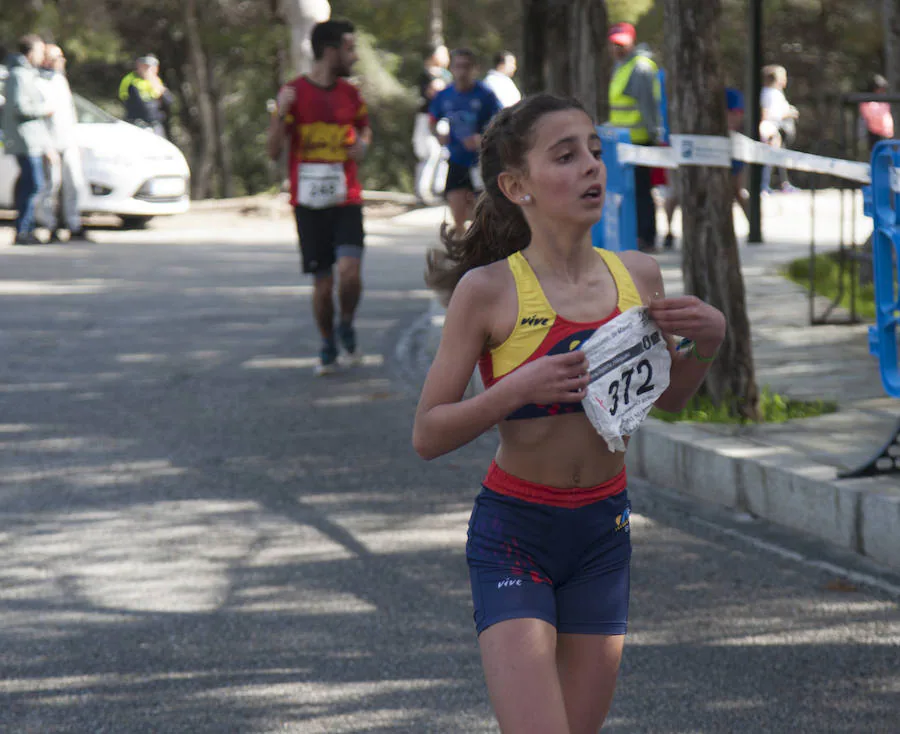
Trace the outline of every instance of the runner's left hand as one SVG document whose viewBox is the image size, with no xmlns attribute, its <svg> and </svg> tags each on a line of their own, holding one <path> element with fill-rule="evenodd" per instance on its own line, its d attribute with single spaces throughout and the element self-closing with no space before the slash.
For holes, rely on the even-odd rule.
<svg viewBox="0 0 900 734">
<path fill-rule="evenodd" d="M 691 295 L 678 297 L 654 299 L 650 302 L 649 309 L 653 319 L 665 333 L 684 337 L 694 342 L 702 355 L 713 354 L 723 341 L 726 333 L 726 319 L 720 310 Z"/>
<path fill-rule="evenodd" d="M 463 142 L 464 147 L 469 151 L 475 152 L 479 149 L 481 142 L 481 135 L 476 134 L 464 139 Z"/>
</svg>

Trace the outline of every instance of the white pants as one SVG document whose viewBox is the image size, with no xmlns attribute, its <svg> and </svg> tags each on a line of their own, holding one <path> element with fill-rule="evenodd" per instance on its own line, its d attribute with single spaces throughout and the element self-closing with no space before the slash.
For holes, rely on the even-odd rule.
<svg viewBox="0 0 900 734">
<path fill-rule="evenodd" d="M 415 192 L 418 198 L 426 203 L 431 204 L 442 194 L 447 174 L 447 166 L 443 149 L 437 138 L 430 131 L 430 116 L 426 113 L 417 113 L 412 140 L 413 150 L 418 160 L 415 181 Z"/>
<path fill-rule="evenodd" d="M 82 228 L 80 204 L 83 198 L 85 185 L 80 154 L 76 145 L 59 152 L 59 159 L 50 165 L 45 161 L 46 180 L 36 203 L 36 220 L 39 225 L 54 231 L 59 228 L 64 228 L 72 232 L 78 231 Z"/>
</svg>

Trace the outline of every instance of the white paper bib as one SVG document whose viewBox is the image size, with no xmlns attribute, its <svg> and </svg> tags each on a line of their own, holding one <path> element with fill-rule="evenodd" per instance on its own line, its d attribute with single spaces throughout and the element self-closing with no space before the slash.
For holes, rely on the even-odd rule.
<svg viewBox="0 0 900 734">
<path fill-rule="evenodd" d="M 581 347 L 589 362 L 590 385 L 582 402 L 589 420 L 601 436 L 605 439 L 610 450 L 624 452 L 626 447 L 623 438 L 633 433 L 645 419 L 653 404 L 669 386 L 671 358 L 662 332 L 652 319 L 646 307 L 634 307 L 599 328 Z"/>
<path fill-rule="evenodd" d="M 343 204 L 347 197 L 347 188 L 345 171 L 342 163 L 303 163 L 298 164 L 298 203 L 304 206 L 315 209 L 321 209 Z"/>
</svg>

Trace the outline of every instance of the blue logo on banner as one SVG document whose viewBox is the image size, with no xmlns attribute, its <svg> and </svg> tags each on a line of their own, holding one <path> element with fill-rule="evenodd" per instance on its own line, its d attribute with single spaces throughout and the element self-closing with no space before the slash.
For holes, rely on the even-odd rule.
<svg viewBox="0 0 900 734">
<path fill-rule="evenodd" d="M 693 141 L 683 140 L 681 144 L 682 151 L 682 157 L 687 160 L 693 158 L 694 149 L 694 145 Z"/>
</svg>

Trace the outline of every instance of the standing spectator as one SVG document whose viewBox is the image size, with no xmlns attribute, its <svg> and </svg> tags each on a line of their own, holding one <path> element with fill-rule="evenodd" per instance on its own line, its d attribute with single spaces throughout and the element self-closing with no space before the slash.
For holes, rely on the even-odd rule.
<svg viewBox="0 0 900 734">
<path fill-rule="evenodd" d="M 5 88 L 6 102 L 4 106 L 2 123 L 6 152 L 16 157 L 20 170 L 20 176 L 15 189 L 15 203 L 17 211 L 15 245 L 31 245 L 42 244 L 35 234 L 35 204 L 38 193 L 43 187 L 43 158 L 51 153 L 51 141 L 46 121 L 53 113 L 51 104 L 45 99 L 40 87 L 40 79 L 38 69 L 43 61 L 45 46 L 41 38 L 33 33 L 20 38 L 17 52 L 8 61 L 9 76 Z"/>
<path fill-rule="evenodd" d="M 726 100 L 727 122 L 729 132 L 735 132 L 742 133 L 744 129 L 744 122 L 745 106 L 743 93 L 736 88 L 726 87 Z M 733 197 L 740 207 L 749 221 L 749 194 L 744 185 L 745 172 L 746 165 L 743 161 L 732 159 L 731 166 L 731 180 Z"/>
<path fill-rule="evenodd" d="M 71 90 L 65 74 L 66 60 L 61 48 L 57 45 L 47 44 L 41 71 L 44 93 L 55 113 L 46 120 L 50 133 L 53 153 L 47 159 L 47 180 L 36 205 L 36 215 L 39 222 L 51 231 L 51 241 L 59 241 L 58 229 L 62 227 L 69 231 L 69 241 L 85 239 L 80 213 L 79 200 L 82 195 L 84 183 L 80 154 L 76 136 L 77 117 Z"/>
<path fill-rule="evenodd" d="M 760 139 L 775 148 L 788 147 L 793 144 L 796 137 L 796 121 L 799 116 L 798 109 L 789 103 L 784 92 L 787 85 L 787 72 L 783 66 L 769 65 L 762 68 L 763 86 L 760 97 L 761 116 L 760 131 Z M 762 190 L 766 193 L 771 191 L 772 166 L 764 166 L 762 173 Z M 787 192 L 797 191 L 789 181 L 786 168 L 780 168 L 781 180 L 781 190 Z"/>
<path fill-rule="evenodd" d="M 345 20 L 332 19 L 315 25 L 310 36 L 315 62 L 311 72 L 288 83 L 279 91 L 276 112 L 271 119 L 267 140 L 267 151 L 272 160 L 277 160 L 286 141 L 289 147 L 291 198 L 295 213 L 303 272 L 313 276 L 313 310 L 322 343 L 316 375 L 325 375 L 336 371 L 338 355 L 337 338 L 350 359 L 358 363 L 357 341 L 353 321 L 362 293 L 361 266 L 364 242 L 362 187 L 358 177 L 358 163 L 363 160 L 372 139 L 367 107 L 356 87 L 346 80 L 358 58 L 354 25 Z M 338 273 L 339 322 L 335 333 L 334 266 Z"/>
<path fill-rule="evenodd" d="M 494 68 L 487 73 L 484 80 L 485 85 L 494 92 L 503 107 L 511 106 L 519 101 L 522 96 L 513 79 L 517 69 L 516 57 L 510 51 L 501 51 L 494 56 Z"/>
<path fill-rule="evenodd" d="M 125 120 L 138 126 L 150 129 L 162 137 L 166 137 L 166 127 L 169 111 L 174 103 L 174 97 L 159 77 L 159 59 L 152 54 L 137 58 L 135 70 L 124 77 L 119 85 L 119 97 L 125 107 Z"/>
<path fill-rule="evenodd" d="M 420 99 L 420 105 L 415 118 L 414 129 L 412 141 L 414 153 L 418 161 L 415 179 L 415 192 L 419 202 L 425 204 L 432 203 L 437 187 L 437 176 L 440 169 L 442 146 L 430 128 L 429 108 L 434 97 L 453 80 L 448 68 L 450 60 L 448 48 L 442 44 L 428 47 L 425 53 L 423 68 L 418 84 Z"/>
<path fill-rule="evenodd" d="M 440 142 L 448 147 L 449 153 L 448 173 L 445 192 L 454 222 L 454 236 L 458 238 L 464 234 L 466 220 L 470 220 L 474 212 L 475 194 L 484 188 L 478 167 L 481 136 L 491 119 L 502 107 L 495 94 L 477 79 L 477 60 L 473 51 L 465 48 L 452 50 L 450 68 L 454 82 L 434 98 L 430 108 L 431 128 L 434 133 L 440 120 L 448 120 L 450 133 L 437 135 Z"/>
<path fill-rule="evenodd" d="M 608 37 L 611 54 L 615 62 L 615 68 L 609 85 L 610 126 L 630 129 L 632 144 L 650 146 L 657 145 L 661 140 L 660 106 L 661 92 L 657 66 L 654 61 L 636 50 L 636 32 L 633 26 L 627 23 L 618 23 L 610 27 Z M 652 195 L 651 168 L 635 167 L 635 190 L 637 214 L 638 246 L 641 251 L 654 252 L 657 233 L 655 204 Z"/>
<path fill-rule="evenodd" d="M 877 142 L 893 138 L 894 128 L 890 104 L 885 102 L 871 101 L 859 104 L 859 114 L 864 126 L 870 152 Z M 873 94 L 884 95 L 888 90 L 888 82 L 881 74 L 875 74 L 873 78 L 868 91 Z"/>
</svg>

